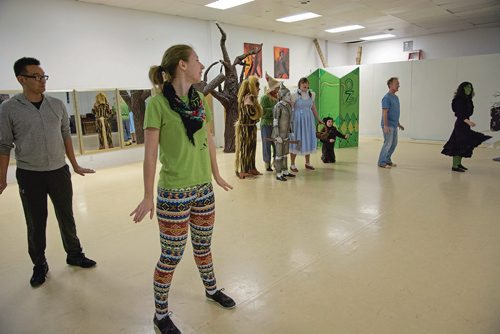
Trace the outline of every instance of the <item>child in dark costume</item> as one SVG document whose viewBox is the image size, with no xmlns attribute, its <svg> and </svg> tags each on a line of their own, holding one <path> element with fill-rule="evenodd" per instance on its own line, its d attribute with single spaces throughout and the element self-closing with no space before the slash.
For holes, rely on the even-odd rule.
<svg viewBox="0 0 500 334">
<path fill-rule="evenodd" d="M 334 125 L 332 117 L 327 117 L 322 119 L 325 125 L 324 127 L 318 135 L 319 139 L 323 143 L 322 148 L 322 156 L 321 158 L 324 163 L 335 163 L 336 159 L 334 149 L 336 138 L 339 137 L 345 139 L 349 139 L 349 134 L 345 135 L 338 131 Z"/>
</svg>

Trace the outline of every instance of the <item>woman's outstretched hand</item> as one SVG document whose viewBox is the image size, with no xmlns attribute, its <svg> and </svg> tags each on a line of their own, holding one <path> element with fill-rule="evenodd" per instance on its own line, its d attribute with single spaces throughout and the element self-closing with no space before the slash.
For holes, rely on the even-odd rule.
<svg viewBox="0 0 500 334">
<path fill-rule="evenodd" d="M 233 187 L 226 181 L 220 176 L 216 176 L 218 177 L 214 177 L 215 180 L 218 185 L 226 191 L 233 189 Z"/>
<path fill-rule="evenodd" d="M 154 214 L 154 204 L 152 200 L 143 199 L 139 204 L 135 210 L 130 213 L 130 216 L 133 216 L 133 221 L 136 223 L 141 222 L 144 217 L 149 213 L 149 218 L 152 219 Z"/>
</svg>

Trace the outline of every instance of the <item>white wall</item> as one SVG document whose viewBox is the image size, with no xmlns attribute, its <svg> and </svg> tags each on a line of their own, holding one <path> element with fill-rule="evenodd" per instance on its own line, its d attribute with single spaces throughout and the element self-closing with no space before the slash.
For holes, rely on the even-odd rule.
<svg viewBox="0 0 500 334">
<path fill-rule="evenodd" d="M 349 56 L 350 54 L 349 45 L 345 44 L 339 44 L 326 41 L 324 49 L 325 55 L 328 61 L 328 67 L 334 67 L 350 65 Z M 354 61 L 352 64 L 356 63 Z M 323 48 L 323 44 L 321 47 Z"/>
<path fill-rule="evenodd" d="M 403 42 L 410 40 L 414 41 L 413 50 L 421 49 L 423 52 L 423 59 L 433 59 L 457 57 L 500 53 L 500 27 L 488 28 L 429 35 L 410 38 L 396 39 L 374 42 L 367 42 L 349 45 L 347 52 L 347 61 L 344 65 L 354 65 L 358 46 L 362 46 L 362 60 L 361 64 L 370 64 L 391 62 L 404 61 L 408 59 L 408 53 L 403 51 Z M 343 64 L 333 64 L 334 67 Z"/>
<path fill-rule="evenodd" d="M 460 57 L 429 60 L 397 62 L 365 65 L 360 66 L 360 135 L 381 137 L 381 100 L 388 90 L 386 83 L 387 79 L 393 76 L 399 77 L 401 86 L 398 93 L 401 106 L 401 117 L 400 121 L 406 129 L 400 136 L 414 139 L 427 140 L 447 140 L 452 131 L 455 118 L 451 108 L 451 101 L 458 85 L 465 80 L 473 84 L 475 91 L 474 103 L 475 109 L 472 119 L 477 125 L 475 131 L 485 132 L 489 131 L 490 109 L 493 103 L 499 100 L 492 95 L 500 90 L 500 53 L 491 55 Z M 327 69 L 332 73 L 340 77 L 353 70 L 356 66 L 348 66 L 339 68 Z"/>
<path fill-rule="evenodd" d="M 159 64 L 166 48 L 177 43 L 193 44 L 203 64 L 210 64 L 222 57 L 219 45 L 220 33 L 213 22 L 91 4 L 70 0 L 0 0 L 0 35 L 4 41 L 0 55 L 0 90 L 20 89 L 11 68 L 15 60 L 24 56 L 32 56 L 41 60 L 43 69 L 51 76 L 46 86 L 48 90 L 89 90 L 123 88 L 149 88 L 150 84 L 147 75 L 150 65 Z M 226 44 L 231 59 L 243 53 L 243 42 L 263 43 L 263 70 L 273 74 L 273 46 L 290 47 L 290 84 L 294 86 L 301 77 L 322 66 L 312 39 L 222 24 L 228 38 Z M 223 108 L 215 99 L 216 142 L 220 146 L 223 142 Z M 211 70 L 212 77 L 218 74 L 218 67 Z M 331 59 L 343 61 L 337 53 Z M 346 53 L 346 48 L 340 44 L 341 49 Z M 265 79 L 260 86 L 265 87 Z"/>
<path fill-rule="evenodd" d="M 49 90 L 89 90 L 123 88 L 150 88 L 147 72 L 150 66 L 159 63 L 165 48 L 176 43 L 187 43 L 194 46 L 203 63 L 208 64 L 221 58 L 219 43 L 220 35 L 214 23 L 205 21 L 84 3 L 72 0 L 0 0 L 0 35 L 4 41 L 0 54 L 0 90 L 20 89 L 12 71 L 13 61 L 24 56 L 33 56 L 41 59 L 43 67 L 50 76 L 47 86 Z M 414 87 L 416 91 L 412 98 L 412 81 L 435 74 L 433 69 L 426 69 L 426 63 L 421 61 L 411 66 L 408 62 L 387 64 L 372 68 L 362 66 L 361 73 L 360 127 L 362 135 L 379 135 L 378 123 L 380 115 L 379 100 L 386 90 L 385 82 L 388 77 L 394 75 L 401 77 L 402 122 L 416 125 L 408 129 L 407 136 L 440 139 L 449 131 L 441 132 L 441 126 L 448 123 L 452 115 L 445 111 L 442 125 L 419 124 L 419 118 L 406 111 L 435 83 L 435 91 L 427 92 L 435 95 L 438 90 L 441 97 L 434 98 L 435 104 L 420 107 L 436 112 L 436 106 L 449 111 L 449 99 L 460 80 L 470 79 L 475 84 L 478 94 L 482 94 L 482 79 L 474 73 L 483 73 L 490 78 L 494 72 L 484 67 L 478 70 L 474 58 L 464 59 L 462 64 L 445 60 L 437 68 L 448 69 L 448 73 L 442 73 L 447 80 L 440 86 L 441 78 L 437 77 L 425 87 Z M 322 65 L 312 40 L 307 38 L 222 24 L 228 36 L 227 49 L 232 59 L 242 53 L 244 42 L 263 43 L 263 71 L 273 72 L 272 46 L 290 47 L 290 79 L 284 83 L 294 87 L 299 79 Z M 424 58 L 439 58 L 494 53 L 500 53 L 500 28 L 490 28 L 412 38 L 415 48 L 424 49 Z M 407 54 L 402 51 L 402 42 L 408 39 L 363 43 L 363 64 L 405 60 Z M 319 41 L 330 66 L 340 66 L 353 64 L 358 46 Z M 220 147 L 223 143 L 223 108 L 215 99 L 214 103 L 216 140 Z M 483 99 L 476 96 L 476 105 L 481 104 Z M 217 74 L 219 68 L 213 68 L 212 75 Z M 485 126 L 485 121 L 481 121 L 481 128 Z M 263 79 L 260 85 L 266 86 Z"/>
<path fill-rule="evenodd" d="M 15 60 L 24 56 L 33 56 L 40 59 L 44 70 L 51 76 L 47 84 L 48 89 L 86 89 L 128 87 L 151 87 L 146 73 L 152 64 L 158 64 L 166 47 L 175 43 L 189 43 L 196 46 L 202 60 L 208 63 L 209 57 L 207 42 L 210 38 L 207 22 L 83 3 L 75 1 L 61 0 L 2 0 L 0 7 L 0 31 L 4 41 L 0 65 L 0 89 L 10 89 L 19 87 L 12 71 L 12 65 Z M 185 30 L 177 28 L 184 25 L 191 28 Z"/>
</svg>

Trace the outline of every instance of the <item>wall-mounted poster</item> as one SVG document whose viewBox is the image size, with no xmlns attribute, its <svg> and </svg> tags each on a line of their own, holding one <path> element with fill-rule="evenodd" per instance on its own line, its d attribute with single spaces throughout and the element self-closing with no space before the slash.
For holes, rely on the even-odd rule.
<svg viewBox="0 0 500 334">
<path fill-rule="evenodd" d="M 244 77 L 246 78 L 251 75 L 254 75 L 262 79 L 262 50 L 257 53 L 258 54 L 250 55 L 245 58 L 246 65 L 245 68 Z M 244 53 L 248 52 L 252 50 L 260 47 L 260 44 L 244 43 Z"/>
<path fill-rule="evenodd" d="M 284 79 L 289 79 L 290 74 L 289 71 L 289 48 L 279 47 L 274 47 L 274 76 L 275 78 Z"/>
</svg>

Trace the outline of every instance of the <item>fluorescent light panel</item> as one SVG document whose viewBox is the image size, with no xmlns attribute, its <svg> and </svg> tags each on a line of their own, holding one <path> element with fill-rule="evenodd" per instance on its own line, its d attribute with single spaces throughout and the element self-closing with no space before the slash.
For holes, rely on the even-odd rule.
<svg viewBox="0 0 500 334">
<path fill-rule="evenodd" d="M 204 5 L 211 8 L 219 9 L 223 10 L 241 5 L 250 2 L 255 1 L 253 0 L 220 0 Z"/>
<path fill-rule="evenodd" d="M 349 26 L 344 26 L 330 29 L 324 30 L 327 32 L 332 33 L 336 33 L 348 31 L 362 29 L 366 27 L 359 25 L 347 25 Z"/>
<path fill-rule="evenodd" d="M 300 21 L 314 18 L 318 17 L 322 16 L 321 15 L 310 12 L 306 12 L 308 13 L 304 13 L 290 16 L 277 19 L 276 20 L 276 21 L 285 22 L 287 23 Z"/>
<path fill-rule="evenodd" d="M 395 37 L 395 35 L 391 34 L 379 34 L 381 35 L 376 35 L 364 37 L 359 38 L 362 40 L 370 41 L 371 40 L 383 39 L 388 38 Z"/>
</svg>

